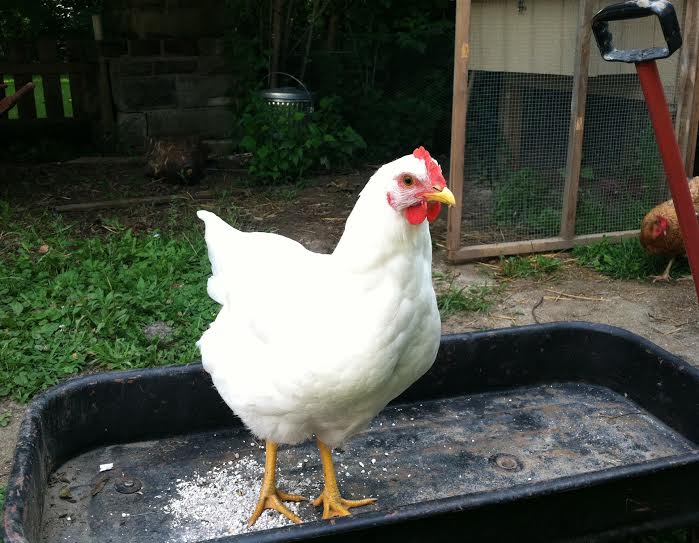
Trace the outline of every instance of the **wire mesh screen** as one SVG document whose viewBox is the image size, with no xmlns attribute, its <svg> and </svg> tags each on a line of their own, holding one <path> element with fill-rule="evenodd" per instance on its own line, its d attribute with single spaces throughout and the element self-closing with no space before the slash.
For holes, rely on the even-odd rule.
<svg viewBox="0 0 699 543">
<path fill-rule="evenodd" d="M 544 1 L 520 3 L 495 0 L 487 3 L 473 2 L 471 19 L 471 56 L 466 139 L 462 243 L 467 245 L 531 239 L 559 235 L 573 79 L 574 44 L 569 44 L 570 36 L 575 36 L 576 2 L 565 3 Z M 550 27 L 561 31 L 551 33 Z"/>
<path fill-rule="evenodd" d="M 645 103 L 634 66 L 623 63 L 604 63 L 594 47 L 590 56 L 583 150 L 575 228 L 576 234 L 588 234 L 637 229 L 644 215 L 658 203 L 669 197 L 661 161 Z M 645 48 L 665 45 L 656 17 L 645 19 L 610 23 L 617 49 Z M 657 62 L 671 112 L 675 112 L 679 52 L 672 57 Z M 683 3 L 675 2 L 679 20 L 682 21 Z M 612 2 L 599 2 L 599 9 Z"/>
<path fill-rule="evenodd" d="M 529 0 L 521 3 L 504 0 L 473 1 L 471 14 L 469 82 L 461 246 L 540 239 L 560 235 L 571 111 L 579 1 Z M 579 184 L 575 235 L 637 229 L 645 212 L 667 197 L 662 166 L 638 81 L 633 65 L 603 62 L 592 37 L 581 170 Z M 653 16 L 638 24 L 623 22 L 611 27 L 618 48 L 659 46 L 663 37 Z M 673 115 L 679 53 L 658 63 Z M 683 21 L 683 1 L 676 2 L 679 21 Z M 594 12 L 614 1 L 600 1 L 593 8 Z"/>
</svg>

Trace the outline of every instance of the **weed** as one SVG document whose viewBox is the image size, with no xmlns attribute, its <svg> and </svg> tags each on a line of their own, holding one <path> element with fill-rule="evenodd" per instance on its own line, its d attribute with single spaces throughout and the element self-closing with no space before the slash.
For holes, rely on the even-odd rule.
<svg viewBox="0 0 699 543">
<path fill-rule="evenodd" d="M 299 189 L 301 189 L 301 182 L 298 186 L 285 185 L 273 188 L 270 192 L 273 198 L 288 202 L 293 201 L 297 199 L 299 195 Z"/>
<path fill-rule="evenodd" d="M 470 312 L 485 313 L 489 311 L 495 302 L 496 296 L 499 292 L 498 288 L 486 285 L 473 285 L 461 287 L 454 285 L 455 276 L 450 276 L 447 288 L 437 294 L 437 302 L 440 313 L 443 317 L 460 312 Z"/>
<path fill-rule="evenodd" d="M 1 413 L 0 414 L 0 428 L 3 428 L 8 426 L 11 420 L 11 414 L 9 411 L 5 411 Z"/>
<path fill-rule="evenodd" d="M 505 258 L 501 257 L 500 261 L 501 269 L 500 274 L 505 277 L 512 278 L 521 278 L 545 275 L 549 275 L 559 270 L 562 266 L 562 262 L 558 259 L 554 257 L 543 255 L 536 255 L 532 256 L 518 256 Z"/>
<path fill-rule="evenodd" d="M 576 247 L 573 251 L 573 255 L 580 265 L 590 267 L 605 275 L 619 279 L 646 279 L 652 275 L 661 273 L 668 262 L 667 258 L 651 255 L 645 251 L 637 238 L 630 238 L 617 243 L 612 243 L 605 239 L 599 243 L 592 245 Z M 673 276 L 685 275 L 688 271 L 687 262 L 678 262 L 673 268 Z"/>
<path fill-rule="evenodd" d="M 33 230 L 22 232 L 20 242 L 0 260 L 0 299 L 10 301 L 0 303 L 0 397 L 9 396 L 23 402 L 39 391 L 52 385 L 62 378 L 89 369 L 117 369 L 187 363 L 197 358 L 195 342 L 216 313 L 216 305 L 206 295 L 206 281 L 209 271 L 205 245 L 200 230 L 170 236 L 156 232 L 137 236 L 115 221 L 109 221 L 107 235 L 99 238 L 77 239 L 71 235 L 71 228 L 56 220 L 50 234 L 41 237 Z M 144 326 L 156 321 L 165 321 L 174 331 L 167 342 L 149 341 L 143 333 Z"/>
<path fill-rule="evenodd" d="M 508 178 L 496 184 L 494 192 L 495 206 L 495 219 L 498 224 L 516 228 L 523 228 L 544 233 L 555 233 L 560 226 L 561 200 L 557 190 L 553 190 L 549 183 L 543 181 L 537 171 L 530 168 L 523 168 L 509 174 Z"/>
</svg>

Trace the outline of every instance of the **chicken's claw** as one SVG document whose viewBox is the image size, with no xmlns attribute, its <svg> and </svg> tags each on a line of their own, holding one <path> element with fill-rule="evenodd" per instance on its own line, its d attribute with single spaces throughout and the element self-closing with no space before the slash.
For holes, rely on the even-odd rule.
<svg viewBox="0 0 699 543">
<path fill-rule="evenodd" d="M 282 501 L 289 501 L 298 502 L 307 500 L 304 497 L 272 488 L 268 490 L 264 489 L 260 496 L 256 507 L 248 523 L 248 527 L 252 526 L 258 519 L 265 509 L 271 509 L 275 510 L 287 517 L 291 521 L 298 524 L 301 523 L 301 519 L 283 504 Z"/>
<path fill-rule="evenodd" d="M 670 282 L 670 271 L 672 267 L 675 260 L 674 256 L 669 262 L 662 275 L 652 276 L 653 281 L 651 282 L 655 283 L 659 281 L 662 282 Z"/>
<path fill-rule="evenodd" d="M 376 502 L 376 498 L 370 498 L 354 500 L 345 499 L 338 495 L 334 495 L 325 488 L 322 493 L 313 501 L 313 506 L 323 506 L 323 519 L 327 519 L 351 515 L 350 508 L 364 506 L 372 504 Z"/>
</svg>

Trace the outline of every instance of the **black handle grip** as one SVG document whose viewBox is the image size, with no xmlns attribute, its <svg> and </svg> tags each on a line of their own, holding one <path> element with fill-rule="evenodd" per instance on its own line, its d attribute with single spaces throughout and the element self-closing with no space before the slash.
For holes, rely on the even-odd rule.
<svg viewBox="0 0 699 543">
<path fill-rule="evenodd" d="M 682 45 L 682 39 L 679 25 L 674 6 L 665 0 L 631 0 L 626 2 L 611 5 L 598 12 L 592 19 L 592 29 L 602 56 L 605 60 L 619 62 L 636 63 L 669 57 Z M 611 21 L 633 19 L 652 16 L 657 16 L 666 42 L 666 47 L 657 47 L 642 49 L 619 50 L 614 47 L 613 38 L 607 23 Z"/>
</svg>

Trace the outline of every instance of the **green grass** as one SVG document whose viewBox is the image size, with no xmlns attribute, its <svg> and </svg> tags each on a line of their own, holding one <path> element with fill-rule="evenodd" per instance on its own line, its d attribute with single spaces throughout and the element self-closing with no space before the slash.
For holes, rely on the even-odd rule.
<svg viewBox="0 0 699 543">
<path fill-rule="evenodd" d="M 9 397 L 22 402 L 65 377 L 87 370 L 121 369 L 188 363 L 199 357 L 194 343 L 217 312 L 217 305 L 206 295 L 206 280 L 210 272 L 202 233 L 192 227 L 178 234 L 168 235 L 155 232 L 136 235 L 112 222 L 109 235 L 84 239 L 74 235 L 72 226 L 51 218 L 46 225 L 41 225 L 43 235 L 31 229 L 15 232 L 20 242 L 0 256 L 0 334 L 0 397 Z M 143 327 L 156 321 L 163 321 L 173 328 L 170 341 L 152 342 L 144 336 Z M 41 254 L 41 245 L 49 245 L 48 253 Z"/>
<path fill-rule="evenodd" d="M 487 313 L 497 300 L 498 288 L 485 285 L 473 285 L 462 287 L 455 286 L 453 277 L 445 290 L 437 294 L 437 302 L 440 313 L 443 317 L 457 313 Z"/>
<path fill-rule="evenodd" d="M 577 247 L 572 252 L 579 265 L 590 267 L 603 274 L 613 278 L 629 280 L 637 279 L 644 280 L 653 275 L 658 275 L 662 273 L 669 260 L 668 258 L 650 255 L 643 248 L 637 238 L 630 238 L 618 243 L 611 243 L 606 240 L 593 245 Z M 686 260 L 678 259 L 672 269 L 672 276 L 677 277 L 685 275 L 690 272 Z"/>
<path fill-rule="evenodd" d="M 522 278 L 546 276 L 553 274 L 561 268 L 563 264 L 560 260 L 554 257 L 543 255 L 535 255 L 533 256 L 527 256 L 501 257 L 500 262 L 501 268 L 500 275 L 509 278 Z"/>
</svg>

